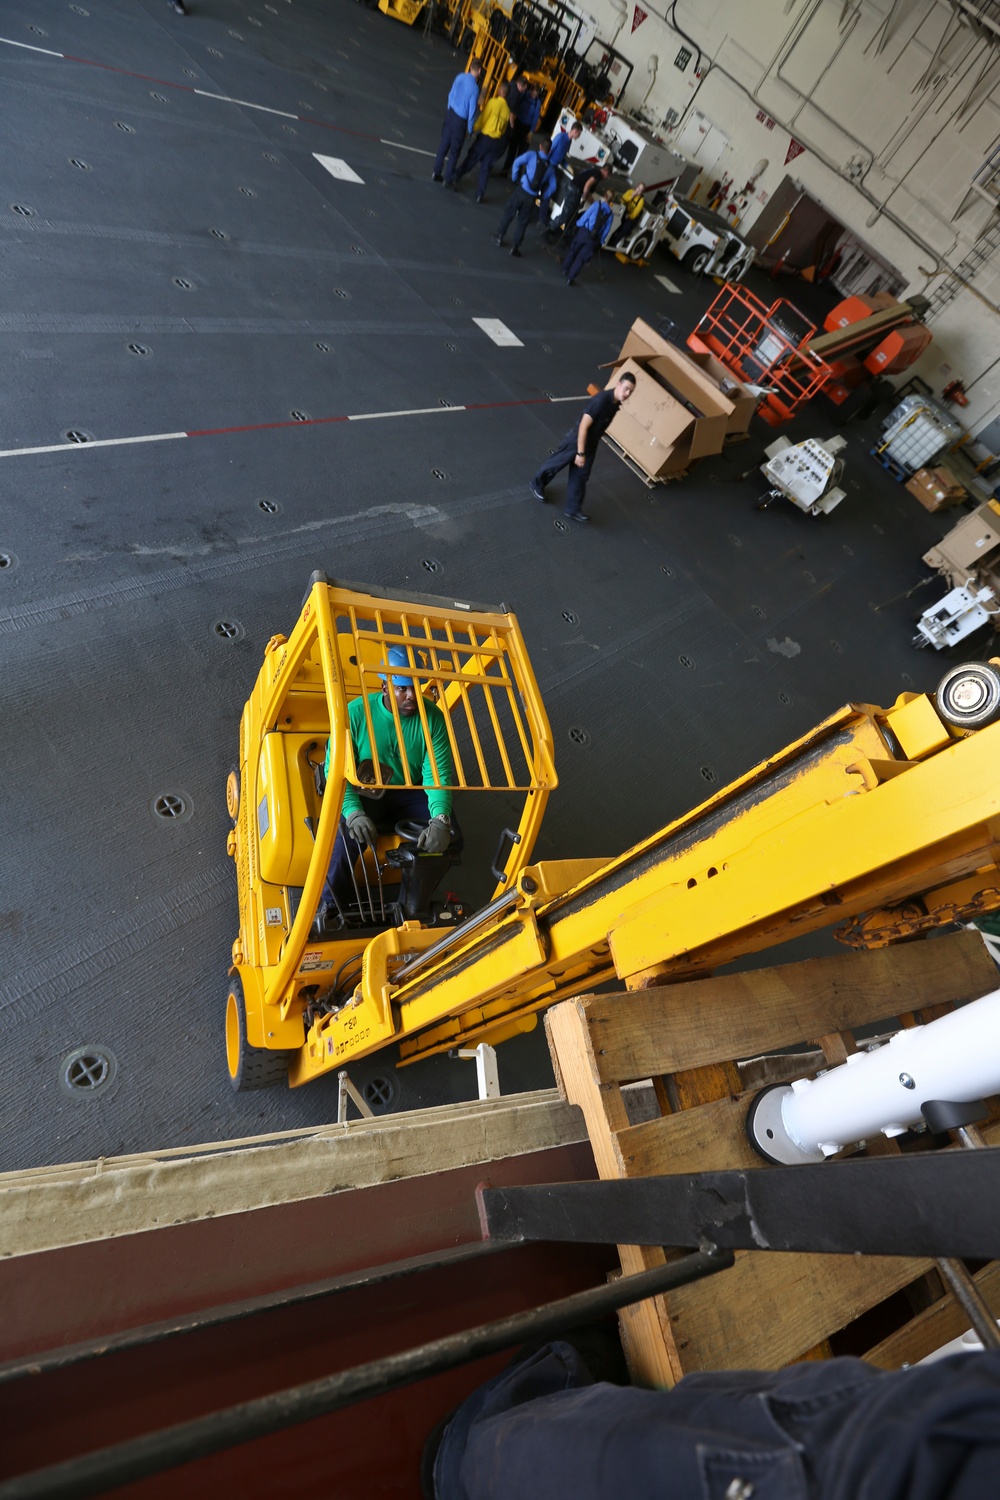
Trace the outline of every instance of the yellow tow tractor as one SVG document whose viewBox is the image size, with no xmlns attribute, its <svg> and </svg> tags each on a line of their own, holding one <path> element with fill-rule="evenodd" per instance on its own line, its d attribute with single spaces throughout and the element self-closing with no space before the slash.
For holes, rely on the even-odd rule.
<svg viewBox="0 0 1000 1500">
<path fill-rule="evenodd" d="M 397 594 L 390 598 L 362 585 L 339 583 L 315 572 L 292 634 L 273 636 L 241 721 L 239 767 L 227 780 L 227 807 L 234 825 L 226 847 L 236 863 L 240 920 L 225 1014 L 229 1078 L 235 1089 L 259 1088 L 286 1080 L 294 1087 L 394 1039 L 399 1021 L 381 990 L 373 1008 L 359 1014 L 352 1000 L 361 975 L 387 977 L 405 956 L 424 951 L 460 925 L 464 912 L 458 900 L 434 901 L 434 888 L 456 860 L 454 853 L 424 854 L 415 848 L 418 829 L 401 825 L 358 862 L 354 877 L 355 899 L 322 921 L 321 899 L 347 783 L 372 793 L 388 785 L 377 759 L 356 766 L 348 719 L 350 704 L 381 689 L 390 649 L 402 648 L 409 665 L 391 667 L 393 679 L 410 678 L 418 690 L 418 714 L 428 739 L 428 703 L 443 712 L 451 754 L 451 782 L 433 762 L 433 786 L 458 792 L 503 793 L 505 819 L 513 797 L 522 805 L 516 827 L 504 827 L 492 868 L 497 895 L 515 887 L 537 837 L 549 791 L 556 785 L 550 728 L 517 622 L 511 614 L 461 601 Z M 412 786 L 397 712 L 393 722 L 406 787 Z M 328 776 L 322 769 L 330 740 Z"/>
<path fill-rule="evenodd" d="M 533 1029 L 541 1008 L 615 977 L 630 988 L 705 975 L 719 965 L 826 926 L 851 947 L 879 947 L 1000 910 L 1000 660 L 952 667 L 933 694 L 902 693 L 891 707 L 851 703 L 697 807 L 617 857 L 529 863 L 549 790 L 556 785 L 550 730 L 515 617 L 454 601 L 378 594 L 316 575 L 291 638 L 274 637 L 241 724 L 240 778 L 231 777 L 227 794 L 234 825 L 228 847 L 237 864 L 241 926 L 234 948 L 226 1027 L 230 1078 L 237 1089 L 288 1079 L 294 1086 L 398 1041 L 401 1063 Z M 380 686 L 392 648 L 403 646 L 420 705 L 434 699 L 445 714 L 456 790 L 524 795 L 518 828 L 505 829 L 494 865 L 495 893 L 482 909 L 468 917 L 452 903 L 435 904 L 419 861 L 451 858 L 415 854 L 409 829 L 357 862 L 357 901 L 332 934 L 315 921 L 346 784 L 383 786 L 380 767 L 356 766 L 347 728 L 350 700 Z M 330 782 L 321 798 L 313 777 L 330 734 Z M 395 896 L 378 887 L 394 866 L 401 880 Z"/>
</svg>

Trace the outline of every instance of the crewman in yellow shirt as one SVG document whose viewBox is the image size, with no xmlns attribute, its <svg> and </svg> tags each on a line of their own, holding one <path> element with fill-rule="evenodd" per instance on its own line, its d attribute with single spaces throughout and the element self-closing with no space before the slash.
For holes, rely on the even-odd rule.
<svg viewBox="0 0 1000 1500">
<path fill-rule="evenodd" d="M 626 190 L 622 195 L 624 210 L 620 224 L 609 242 L 609 247 L 630 238 L 637 227 L 637 222 L 645 208 L 644 193 L 646 184 L 639 182 L 633 188 Z"/>
<path fill-rule="evenodd" d="M 496 95 L 484 107 L 475 125 L 477 134 L 457 172 L 455 180 L 446 184 L 455 190 L 462 177 L 478 164 L 479 172 L 476 199 L 477 203 L 483 203 L 492 167 L 506 142 L 510 124 L 510 111 L 507 100 L 508 84 L 504 82 L 499 85 Z"/>
</svg>

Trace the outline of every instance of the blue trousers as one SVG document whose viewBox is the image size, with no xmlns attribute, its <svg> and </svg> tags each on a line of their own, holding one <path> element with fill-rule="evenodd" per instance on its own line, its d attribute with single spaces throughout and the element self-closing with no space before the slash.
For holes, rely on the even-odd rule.
<svg viewBox="0 0 1000 1500">
<path fill-rule="evenodd" d="M 527 123 L 518 120 L 515 115 L 510 121 L 507 153 L 503 166 L 504 172 L 509 173 L 515 159 L 525 151 L 530 133 Z"/>
<path fill-rule="evenodd" d="M 560 234 L 579 216 L 579 208 L 582 197 L 582 185 L 574 183 L 568 186 L 561 211 L 557 218 L 548 226 L 549 232 L 555 234 L 558 230 Z"/>
<path fill-rule="evenodd" d="M 1000 1353 L 963 1354 L 908 1370 L 884 1372 L 850 1357 L 798 1364 L 776 1372 L 740 1371 L 690 1374 L 668 1393 L 594 1382 L 572 1345 L 552 1342 L 481 1387 L 455 1412 L 433 1463 L 435 1500 L 619 1500 L 623 1494 L 634 1500 L 756 1500 L 987 1500 L 1000 1490 Z"/>
<path fill-rule="evenodd" d="M 361 798 L 363 810 L 372 819 L 380 833 L 392 833 L 400 820 L 408 820 L 425 825 L 430 819 L 427 795 L 423 789 L 401 787 L 386 790 L 380 799 Z M 341 818 L 321 899 L 327 905 L 354 905 L 357 900 L 354 869 L 363 849 L 349 832 L 345 820 Z M 462 848 L 463 838 L 457 821 L 452 814 L 453 837 L 451 846 L 456 852 Z"/>
<path fill-rule="evenodd" d="M 547 458 L 533 477 L 532 484 L 541 490 L 564 468 L 568 468 L 565 513 L 569 516 L 582 510 L 587 485 L 596 453 L 596 446 L 586 452 L 585 463 L 581 466 L 576 465 L 578 427 L 573 427 L 564 437 L 558 449 Z"/>
<path fill-rule="evenodd" d="M 513 219 L 517 221 L 512 242 L 512 248 L 517 248 L 523 240 L 526 231 L 536 212 L 535 197 L 517 185 L 508 199 L 497 232 L 502 239 Z"/>
<path fill-rule="evenodd" d="M 448 158 L 448 166 L 445 174 L 448 181 L 454 181 L 459 154 L 465 139 L 467 124 L 465 119 L 449 108 L 446 113 L 439 145 L 433 168 L 434 176 L 441 175 L 446 157 Z"/>
<path fill-rule="evenodd" d="M 589 262 L 595 253 L 596 245 L 589 230 L 578 230 L 572 239 L 569 250 L 561 265 L 567 280 L 571 283 Z"/>
<path fill-rule="evenodd" d="M 504 142 L 503 137 L 496 138 L 480 134 L 467 153 L 455 176 L 458 181 L 477 165 L 479 169 L 477 196 L 480 200 L 484 197 L 494 163 L 502 150 Z"/>
</svg>

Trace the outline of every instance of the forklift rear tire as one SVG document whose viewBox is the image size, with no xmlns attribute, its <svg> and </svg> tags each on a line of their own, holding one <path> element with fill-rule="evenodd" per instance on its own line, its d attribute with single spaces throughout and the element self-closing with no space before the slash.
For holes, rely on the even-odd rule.
<svg viewBox="0 0 1000 1500">
<path fill-rule="evenodd" d="M 943 676 L 935 692 L 935 703 L 939 714 L 946 724 L 963 729 L 979 729 L 1000 719 L 1000 673 L 993 666 L 982 663 L 966 663 L 953 668 Z"/>
<path fill-rule="evenodd" d="M 226 800 L 228 814 L 233 824 L 237 824 L 240 800 L 240 779 L 238 770 L 232 769 L 228 775 L 226 785 Z"/>
<path fill-rule="evenodd" d="M 227 1065 L 232 1090 L 240 1092 L 286 1084 L 290 1052 L 253 1048 L 247 1043 L 245 998 L 238 973 L 230 977 L 225 1020 Z"/>
</svg>

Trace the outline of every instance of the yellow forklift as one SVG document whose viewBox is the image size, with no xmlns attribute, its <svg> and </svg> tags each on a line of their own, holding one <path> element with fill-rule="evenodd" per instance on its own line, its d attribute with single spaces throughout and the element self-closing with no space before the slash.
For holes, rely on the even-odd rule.
<svg viewBox="0 0 1000 1500">
<path fill-rule="evenodd" d="M 225 1013 L 229 1078 L 236 1089 L 303 1083 L 396 1042 L 403 1062 L 482 1042 L 494 1045 L 536 1025 L 539 1009 L 614 977 L 633 988 L 693 976 L 803 933 L 834 925 L 838 939 L 854 947 L 878 947 L 1000 909 L 1000 660 L 951 668 L 933 696 L 904 692 L 890 708 L 851 703 L 702 804 L 618 857 L 531 863 L 532 851 L 555 775 L 551 731 L 516 618 L 506 610 L 337 582 L 316 572 L 291 635 L 273 637 L 241 722 L 239 767 L 226 786 L 241 916 Z M 432 704 L 445 716 L 451 768 L 431 758 L 430 777 L 419 783 L 406 756 L 398 714 L 393 719 L 404 786 L 501 796 L 504 815 L 516 797 L 521 813 L 506 822 L 492 867 L 493 896 L 471 916 L 456 898 L 435 899 L 435 886 L 456 861 L 452 851 L 426 855 L 417 846 L 418 829 L 402 825 L 359 860 L 352 879 L 356 896 L 331 915 L 321 902 L 346 786 L 376 794 L 390 783 L 378 760 L 357 765 L 348 722 L 351 701 L 381 692 L 393 647 L 392 677 L 412 680 L 425 743 Z M 330 745 L 325 789 L 321 772 Z"/>
</svg>

